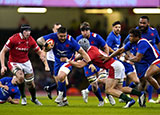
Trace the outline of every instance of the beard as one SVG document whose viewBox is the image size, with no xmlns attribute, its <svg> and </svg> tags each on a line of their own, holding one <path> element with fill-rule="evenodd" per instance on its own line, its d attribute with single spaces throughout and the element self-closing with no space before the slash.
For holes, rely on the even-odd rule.
<svg viewBox="0 0 160 115">
<path fill-rule="evenodd" d="M 139 26 L 140 31 L 143 33 L 147 32 L 149 26 L 147 25 L 146 27 L 142 26 Z"/>
</svg>

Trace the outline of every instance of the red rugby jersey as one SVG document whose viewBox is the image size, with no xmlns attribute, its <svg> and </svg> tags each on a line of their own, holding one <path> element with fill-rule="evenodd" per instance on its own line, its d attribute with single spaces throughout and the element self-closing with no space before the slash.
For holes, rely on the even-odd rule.
<svg viewBox="0 0 160 115">
<path fill-rule="evenodd" d="M 36 52 L 40 49 L 36 42 L 33 38 L 32 36 L 28 36 L 30 37 L 26 39 L 24 39 L 21 33 L 17 33 L 15 34 L 9 38 L 5 45 L 9 50 L 9 60 L 10 62 L 14 62 L 23 63 L 29 60 L 28 55 L 29 49 L 31 48 Z"/>
</svg>

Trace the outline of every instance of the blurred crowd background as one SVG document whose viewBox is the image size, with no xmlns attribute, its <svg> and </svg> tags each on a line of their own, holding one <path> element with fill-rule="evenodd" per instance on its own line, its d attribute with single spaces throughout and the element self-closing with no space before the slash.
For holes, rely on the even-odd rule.
<svg viewBox="0 0 160 115">
<path fill-rule="evenodd" d="M 9 37 L 18 32 L 19 32 L 19 28 L 21 24 L 29 24 L 32 28 L 32 32 L 31 34 L 35 40 L 41 36 L 44 35 L 48 34 L 52 32 L 52 27 L 54 23 L 58 22 L 60 23 L 68 29 L 68 34 L 69 34 L 75 38 L 80 34 L 80 30 L 79 28 L 80 24 L 84 21 L 88 21 L 90 23 L 91 27 L 91 31 L 100 34 L 106 41 L 106 39 L 108 35 L 112 30 L 112 23 L 119 20 L 120 21 L 122 26 L 121 37 L 122 42 L 128 34 L 129 29 L 137 26 L 138 24 L 139 18 L 143 15 L 147 15 L 150 19 L 150 25 L 153 27 L 157 28 L 157 29 L 160 34 L 160 22 L 159 24 L 160 15 L 158 14 L 136 14 L 132 11 L 134 7 L 127 7 L 129 6 L 123 7 L 112 7 L 113 12 L 111 13 L 98 13 L 90 14 L 85 12 L 85 9 L 92 9 L 95 7 L 57 7 L 51 6 L 45 8 L 47 8 L 47 12 L 43 14 L 19 13 L 17 11 L 18 6 L 14 5 L 15 6 L 0 5 L 0 50 L 1 50 L 8 39 Z M 43 63 L 42 63 L 37 54 L 36 54 L 31 51 L 29 54 L 30 59 L 32 63 L 35 75 L 36 86 L 37 90 L 43 90 L 43 87 L 52 83 L 54 81 L 53 80 L 49 72 L 45 72 Z M 67 87 L 74 87 L 80 90 L 87 87 L 88 83 L 83 73 L 83 69 L 77 69 L 75 67 L 68 77 L 69 79 L 70 85 Z M 8 69 L 8 71 L 5 76 L 8 75 L 10 77 L 11 73 Z M 6 56 L 6 63 L 7 65 L 8 56 Z M 97 8 L 101 9 L 101 6 Z"/>
</svg>

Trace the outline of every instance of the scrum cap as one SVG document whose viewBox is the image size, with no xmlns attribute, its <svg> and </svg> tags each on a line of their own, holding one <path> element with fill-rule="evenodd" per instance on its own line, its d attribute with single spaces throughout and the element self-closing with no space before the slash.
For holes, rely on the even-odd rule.
<svg viewBox="0 0 160 115">
<path fill-rule="evenodd" d="M 23 35 L 23 31 L 26 30 L 30 30 L 31 32 L 31 27 L 27 24 L 22 24 L 20 28 L 20 31 Z"/>
<path fill-rule="evenodd" d="M 90 44 L 88 40 L 89 39 L 83 38 L 79 40 L 78 43 L 86 52 L 90 46 Z"/>
</svg>

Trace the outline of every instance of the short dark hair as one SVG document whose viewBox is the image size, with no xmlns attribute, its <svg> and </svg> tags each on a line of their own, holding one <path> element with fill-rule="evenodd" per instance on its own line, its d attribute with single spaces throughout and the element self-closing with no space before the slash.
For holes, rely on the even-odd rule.
<svg viewBox="0 0 160 115">
<path fill-rule="evenodd" d="M 59 27 L 61 28 L 58 28 L 57 32 L 60 33 L 66 33 L 67 31 L 68 30 L 64 27 Z"/>
<path fill-rule="evenodd" d="M 121 24 L 120 21 L 116 21 L 111 25 L 114 26 L 118 24 Z"/>
<path fill-rule="evenodd" d="M 138 29 L 133 28 L 129 30 L 129 34 L 133 34 L 134 37 L 138 37 L 141 38 L 141 31 Z"/>
<path fill-rule="evenodd" d="M 80 24 L 80 28 L 87 27 L 91 28 L 90 27 L 90 26 L 89 22 L 84 22 Z"/>
<path fill-rule="evenodd" d="M 148 23 L 149 21 L 149 17 L 147 16 L 142 16 L 139 18 L 146 19 L 147 19 Z"/>
<path fill-rule="evenodd" d="M 61 23 L 57 22 L 54 24 L 53 23 L 53 28 L 56 24 L 58 26 L 59 25 L 63 25 Z"/>
</svg>

